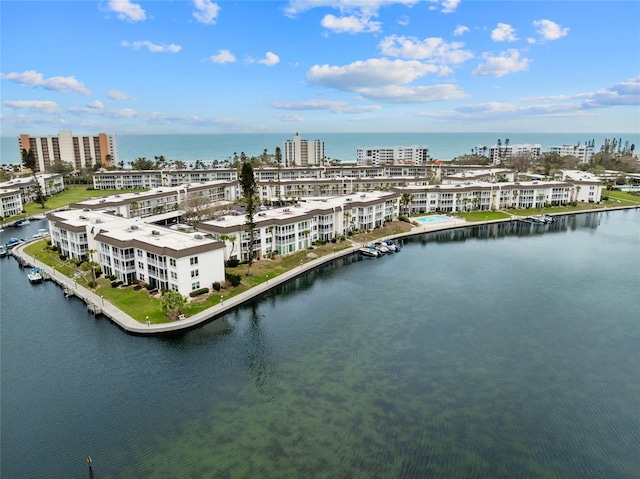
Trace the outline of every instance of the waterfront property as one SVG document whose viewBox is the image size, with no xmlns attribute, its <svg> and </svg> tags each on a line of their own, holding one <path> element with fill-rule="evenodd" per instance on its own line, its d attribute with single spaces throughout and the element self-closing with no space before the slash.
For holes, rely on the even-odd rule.
<svg viewBox="0 0 640 479">
<path fill-rule="evenodd" d="M 301 167 L 316 166 L 323 164 L 325 159 L 324 142 L 320 140 L 303 140 L 297 132 L 293 139 L 284 141 L 284 166 L 290 167 L 303 166 Z"/>
<path fill-rule="evenodd" d="M 22 196 L 22 191 L 18 188 L 7 188 L 0 185 L 0 218 L 5 218 L 21 214 L 23 209 Z"/>
<path fill-rule="evenodd" d="M 44 195 L 50 196 L 62 191 L 65 187 L 63 175 L 52 173 L 41 173 L 34 175 L 29 175 L 15 178 L 5 182 L 0 183 L 0 191 L 5 190 L 10 190 L 19 189 L 22 204 L 33 202 L 37 199 L 37 194 L 36 181 Z"/>
<path fill-rule="evenodd" d="M 83 261 L 91 260 L 100 265 L 104 274 L 113 276 L 127 285 L 142 281 L 157 289 L 177 291 L 186 296 L 192 291 L 211 287 L 212 283 L 224 281 L 224 244 L 203 233 L 186 233 L 144 222 L 140 219 L 124 219 L 104 211 L 69 210 L 48 214 L 52 245 L 58 248 L 63 256 Z"/>
<path fill-rule="evenodd" d="M 272 253 L 287 254 L 307 248 L 316 241 L 327 241 L 360 230 L 372 230 L 398 217 L 400 193 L 394 192 L 373 191 L 366 193 L 319 199 L 307 199 L 292 206 L 273 208 L 262 207 L 254 218 L 255 224 L 254 237 L 250 240 L 244 215 L 228 215 L 196 224 L 199 230 L 211 233 L 214 237 L 225 241 L 230 255 L 246 261 L 251 247 L 256 258 L 266 257 Z"/>
<path fill-rule="evenodd" d="M 429 156 L 429 150 L 427 146 L 422 146 L 414 145 L 412 146 L 400 146 L 383 148 L 381 147 L 363 147 L 357 149 L 357 164 L 360 166 L 370 166 L 393 165 L 403 166 L 416 165 L 426 166 Z"/>
</svg>

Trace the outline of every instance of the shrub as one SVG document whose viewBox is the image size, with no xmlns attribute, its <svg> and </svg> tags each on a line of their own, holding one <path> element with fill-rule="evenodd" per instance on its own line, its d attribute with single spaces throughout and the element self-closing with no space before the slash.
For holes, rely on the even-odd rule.
<svg viewBox="0 0 640 479">
<path fill-rule="evenodd" d="M 215 282 L 212 284 L 212 288 L 216 291 L 220 291 L 221 287 L 221 284 L 219 282 Z"/>
<path fill-rule="evenodd" d="M 191 292 L 189 296 L 194 297 L 205 294 L 209 292 L 209 289 L 207 288 L 201 288 Z"/>
<path fill-rule="evenodd" d="M 238 286 L 241 282 L 241 276 L 237 274 L 227 273 L 225 275 L 227 281 L 233 286 Z"/>
<path fill-rule="evenodd" d="M 93 281 L 89 281 L 88 283 L 88 287 L 92 289 L 96 287 L 96 283 Z"/>
<path fill-rule="evenodd" d="M 331 243 L 336 243 L 337 239 L 338 238 L 335 237 L 331 238 Z"/>
<path fill-rule="evenodd" d="M 236 258 L 232 258 L 226 261 L 226 266 L 230 268 L 234 268 L 238 266 L 240 264 L 240 260 Z"/>
<path fill-rule="evenodd" d="M 111 281 L 111 283 L 110 283 L 112 288 L 114 288 L 118 287 L 118 281 Z"/>
<path fill-rule="evenodd" d="M 154 288 L 148 283 L 144 283 L 144 288 L 148 290 L 149 291 L 150 291 Z"/>
</svg>

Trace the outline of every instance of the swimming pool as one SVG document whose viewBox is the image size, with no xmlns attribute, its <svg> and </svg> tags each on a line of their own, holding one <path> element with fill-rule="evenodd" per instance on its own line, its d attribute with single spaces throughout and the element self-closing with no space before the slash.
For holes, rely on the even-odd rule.
<svg viewBox="0 0 640 479">
<path fill-rule="evenodd" d="M 427 216 L 415 218 L 416 221 L 423 224 L 435 222 L 445 221 L 450 219 L 452 219 L 447 216 L 443 215 L 437 215 L 433 216 Z"/>
</svg>

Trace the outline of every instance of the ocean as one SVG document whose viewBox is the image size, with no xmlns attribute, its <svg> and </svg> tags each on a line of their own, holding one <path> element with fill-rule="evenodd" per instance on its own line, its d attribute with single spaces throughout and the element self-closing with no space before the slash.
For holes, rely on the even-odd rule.
<svg viewBox="0 0 640 479">
<path fill-rule="evenodd" d="M 428 147 L 430 156 L 435 159 L 448 160 L 469 153 L 476 146 L 493 146 L 499 138 L 503 142 L 508 138 L 511 144 L 533 143 L 541 145 L 543 153 L 553 146 L 582 144 L 595 139 L 596 152 L 608 137 L 621 139 L 623 145 L 627 141 L 631 144 L 640 145 L 640 134 L 572 133 L 508 133 L 498 134 L 494 132 L 476 133 L 311 133 L 299 132 L 303 139 L 325 141 L 325 156 L 331 159 L 338 159 L 345 163 L 352 163 L 356 161 L 357 149 L 361 147 L 387 147 L 419 145 Z M 120 161 L 124 161 L 125 165 L 139 157 L 153 158 L 162 155 L 169 161 L 225 160 L 243 152 L 248 156 L 259 156 L 266 149 L 268 153 L 274 154 L 276 147 L 283 148 L 284 140 L 293 139 L 296 131 L 289 134 L 233 134 L 117 135 L 118 155 Z M 21 162 L 17 144 L 17 137 L 6 137 L 0 137 L 0 164 L 15 164 Z"/>
</svg>

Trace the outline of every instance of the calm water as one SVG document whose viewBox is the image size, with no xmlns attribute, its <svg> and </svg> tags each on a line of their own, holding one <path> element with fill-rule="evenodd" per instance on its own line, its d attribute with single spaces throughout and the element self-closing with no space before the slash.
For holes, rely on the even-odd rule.
<svg viewBox="0 0 640 479">
<path fill-rule="evenodd" d="M 325 142 L 325 155 L 332 159 L 339 159 L 344 162 L 356 162 L 358 147 L 392 147 L 406 145 L 428 145 L 430 157 L 447 160 L 470 152 L 473 147 L 480 145 L 490 146 L 496 144 L 499 137 L 502 141 L 509 137 L 511 144 L 528 143 L 542 144 L 542 151 L 547 151 L 550 146 L 583 143 L 593 139 L 598 151 L 605 138 L 621 138 L 623 146 L 626 140 L 631 144 L 640 145 L 640 134 L 568 133 L 390 133 L 312 133 L 300 132 L 301 138 L 311 140 L 318 139 Z M 239 155 L 243 152 L 248 156 L 259 156 L 266 148 L 272 155 L 277 147 L 283 148 L 284 141 L 294 137 L 295 131 L 288 134 L 143 135 L 117 135 L 119 159 L 127 164 L 139 157 L 153 158 L 162 155 L 168 160 L 194 161 L 199 160 L 224 160 L 232 158 L 235 152 Z M 0 163 L 19 163 L 20 159 L 16 137 L 0 137 Z M 49 133 L 55 135 L 56 131 Z"/>
<path fill-rule="evenodd" d="M 90 316 L 80 301 L 66 298 L 52 283 L 30 286 L 23 270 L 11 259 L 0 260 L 1 288 L 2 478 L 89 478 L 84 458 L 92 455 L 94 478 L 301 478 L 414 478 L 421 477 L 496 478 L 636 478 L 640 476 L 640 316 L 640 210 L 570 216 L 551 226 L 499 225 L 423 235 L 406 241 L 402 253 L 378 259 L 352 257 L 312 272 L 218 321 L 173 338 L 130 337 L 104 319 Z M 0 240 L 5 243 L 17 230 L 6 229 Z"/>
</svg>

